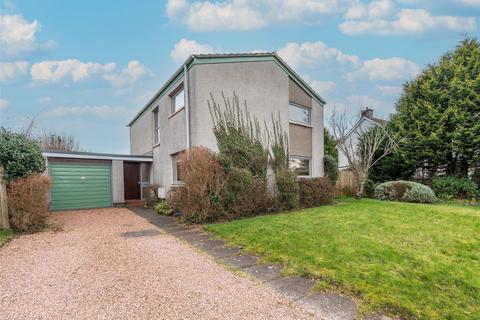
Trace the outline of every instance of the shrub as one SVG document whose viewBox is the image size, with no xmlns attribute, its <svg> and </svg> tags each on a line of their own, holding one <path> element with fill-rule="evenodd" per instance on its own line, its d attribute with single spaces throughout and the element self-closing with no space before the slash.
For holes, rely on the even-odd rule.
<svg viewBox="0 0 480 320">
<path fill-rule="evenodd" d="M 333 203 L 333 186 L 330 178 L 326 177 L 320 177 L 322 178 L 303 179 L 299 180 L 300 198 L 300 204 L 304 207 L 312 207 L 329 204 Z"/>
<path fill-rule="evenodd" d="M 225 215 L 223 207 L 223 195 L 226 183 L 226 178 L 224 170 L 220 163 L 216 154 L 208 149 L 203 147 L 194 147 L 181 155 L 179 160 L 182 164 L 183 174 L 183 185 L 169 194 L 168 201 L 171 206 L 182 211 L 182 218 L 186 221 L 196 223 L 214 221 L 219 219 Z"/>
<path fill-rule="evenodd" d="M 48 213 L 48 208 L 49 204 L 48 193 L 51 185 L 51 181 L 49 177 L 37 173 L 23 178 L 18 178 L 11 181 L 7 189 L 7 193 L 10 219 L 10 223 L 13 229 L 25 232 L 33 232 L 45 226 Z"/>
<path fill-rule="evenodd" d="M 403 201 L 409 202 L 420 203 L 432 203 L 436 201 L 437 199 L 432 189 L 427 186 L 420 184 L 417 184 L 413 185 L 408 189 L 407 190 L 403 196 Z"/>
<path fill-rule="evenodd" d="M 147 208 L 151 208 L 155 206 L 155 204 L 157 204 L 159 200 L 158 195 L 158 185 L 149 185 L 144 188 L 143 192 L 144 202 L 144 207 Z"/>
<path fill-rule="evenodd" d="M 339 176 L 338 166 L 338 163 L 336 158 L 330 155 L 325 155 L 324 160 L 324 167 L 325 175 L 330 178 L 331 181 L 334 186 Z"/>
<path fill-rule="evenodd" d="M 279 207 L 282 209 L 293 209 L 299 206 L 299 185 L 296 173 L 288 169 L 280 169 L 276 171 L 276 179 L 278 191 L 277 199 Z"/>
<path fill-rule="evenodd" d="M 3 128 L 0 128 L 0 162 L 5 166 L 5 180 L 10 181 L 17 178 L 21 178 L 36 173 L 45 171 L 45 161 L 42 155 L 42 152 L 37 142 L 26 138 L 24 135 L 10 132 Z"/>
<path fill-rule="evenodd" d="M 173 214 L 174 213 L 174 209 L 166 202 L 167 201 L 161 200 L 154 205 L 154 210 L 159 214 L 169 216 Z"/>
<path fill-rule="evenodd" d="M 410 202 L 425 203 L 431 203 L 437 200 L 435 194 L 430 187 L 422 184 L 410 181 L 405 181 L 401 180 L 399 181 L 390 181 L 379 184 L 375 189 L 375 198 L 382 200 L 393 200 Z"/>
<path fill-rule="evenodd" d="M 364 187 L 363 196 L 367 197 L 368 198 L 372 198 L 374 197 L 375 189 L 375 184 L 372 180 L 368 179 L 366 179 L 364 183 Z"/>
<path fill-rule="evenodd" d="M 441 198 L 448 199 L 454 198 L 461 199 L 471 199 L 477 197 L 479 194 L 479 189 L 475 182 L 466 178 L 461 178 L 453 176 L 445 176 L 432 179 L 432 188 L 437 195 Z"/>
<path fill-rule="evenodd" d="M 225 217 L 230 219 L 251 216 L 269 211 L 270 202 L 270 198 L 267 191 L 267 184 L 265 180 L 258 177 L 254 177 L 249 170 L 240 168 L 233 167 L 228 171 L 227 176 L 226 191 L 224 195 L 224 205 L 226 216 Z"/>
<path fill-rule="evenodd" d="M 230 166 L 247 169 L 255 176 L 265 179 L 267 170 L 268 158 L 269 153 L 265 145 L 265 134 L 261 129 L 259 121 L 255 116 L 251 116 L 246 107 L 242 110 L 240 104 L 238 96 L 234 93 L 234 97 L 230 99 L 225 98 L 222 93 L 224 101 L 224 108 L 221 108 L 211 95 L 211 102 L 208 101 L 209 108 L 212 120 L 214 126 L 213 131 L 216 138 L 222 162 L 226 167 Z"/>
</svg>

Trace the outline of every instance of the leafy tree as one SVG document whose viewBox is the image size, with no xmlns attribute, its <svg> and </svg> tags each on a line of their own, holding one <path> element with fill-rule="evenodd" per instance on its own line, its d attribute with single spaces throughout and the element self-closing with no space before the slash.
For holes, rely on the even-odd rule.
<svg viewBox="0 0 480 320">
<path fill-rule="evenodd" d="M 329 155 L 333 157 L 338 161 L 338 151 L 336 148 L 336 143 L 335 139 L 332 134 L 331 135 L 327 128 L 324 128 L 324 151 L 325 155 Z"/>
<path fill-rule="evenodd" d="M 39 144 L 35 141 L 28 138 L 25 135 L 11 132 L 3 128 L 0 128 L 0 162 L 5 166 L 5 179 L 8 181 L 38 172 L 43 172 L 45 169 L 45 162 Z"/>
<path fill-rule="evenodd" d="M 430 65 L 414 80 L 404 85 L 403 93 L 396 105 L 396 114 L 392 119 L 392 126 L 396 134 L 396 139 L 399 144 L 398 155 L 404 162 L 414 170 L 421 169 L 430 176 L 434 175 L 439 169 L 445 169 L 447 174 L 455 174 L 466 177 L 469 169 L 480 163 L 480 44 L 476 38 L 464 38 L 453 52 L 449 52 L 442 56 L 438 63 Z"/>
</svg>

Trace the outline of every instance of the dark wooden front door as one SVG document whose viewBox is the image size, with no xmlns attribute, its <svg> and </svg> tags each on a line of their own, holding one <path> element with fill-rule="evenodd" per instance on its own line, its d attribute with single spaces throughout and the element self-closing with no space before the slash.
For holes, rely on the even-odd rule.
<svg viewBox="0 0 480 320">
<path fill-rule="evenodd" d="M 139 199 L 141 198 L 140 191 L 140 168 L 139 163 L 124 162 L 124 192 L 125 200 Z"/>
</svg>

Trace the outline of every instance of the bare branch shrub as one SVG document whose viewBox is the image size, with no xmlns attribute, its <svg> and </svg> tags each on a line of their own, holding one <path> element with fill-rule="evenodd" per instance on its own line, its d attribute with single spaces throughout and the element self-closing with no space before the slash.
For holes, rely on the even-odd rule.
<svg viewBox="0 0 480 320">
<path fill-rule="evenodd" d="M 338 113 L 334 110 L 330 120 L 330 125 L 337 143 L 337 147 L 340 152 L 344 154 L 354 177 L 354 181 L 357 197 L 362 197 L 365 183 L 372 168 L 380 159 L 391 153 L 396 146 L 395 142 L 384 125 L 380 123 L 375 124 L 368 128 L 352 127 L 347 118 L 346 112 Z"/>
<path fill-rule="evenodd" d="M 48 213 L 48 194 L 51 184 L 50 178 L 42 174 L 37 173 L 23 178 L 18 178 L 10 182 L 7 190 L 7 194 L 9 209 L 10 223 L 13 228 L 24 232 L 33 232 L 45 226 Z"/>
<path fill-rule="evenodd" d="M 222 198 L 223 191 L 225 187 L 226 179 L 224 169 L 220 163 L 216 154 L 210 150 L 204 147 L 193 147 L 180 155 L 179 161 L 181 164 L 183 172 L 183 185 L 177 189 L 172 191 L 168 198 L 168 202 L 173 208 L 178 209 L 183 213 L 183 219 L 189 222 L 197 223 L 217 220 L 225 215 Z"/>
<path fill-rule="evenodd" d="M 78 141 L 74 136 L 68 135 L 47 134 L 43 134 L 39 139 L 42 150 L 50 150 L 73 151 L 80 151 L 80 147 Z"/>
</svg>

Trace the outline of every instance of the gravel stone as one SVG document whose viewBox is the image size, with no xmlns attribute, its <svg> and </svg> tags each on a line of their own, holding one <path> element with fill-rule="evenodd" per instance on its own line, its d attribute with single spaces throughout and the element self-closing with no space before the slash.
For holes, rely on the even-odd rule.
<svg viewBox="0 0 480 320">
<path fill-rule="evenodd" d="M 165 232 L 152 232 L 152 223 L 124 208 L 102 209 L 58 212 L 52 214 L 53 222 L 63 225 L 63 231 L 48 231 L 35 234 L 18 236 L 0 249 L 0 319 L 224 319 L 313 319 L 312 315 L 299 305 L 290 301 L 273 290 L 252 280 L 230 272 L 207 255 L 202 255 L 186 244 Z"/>
</svg>

